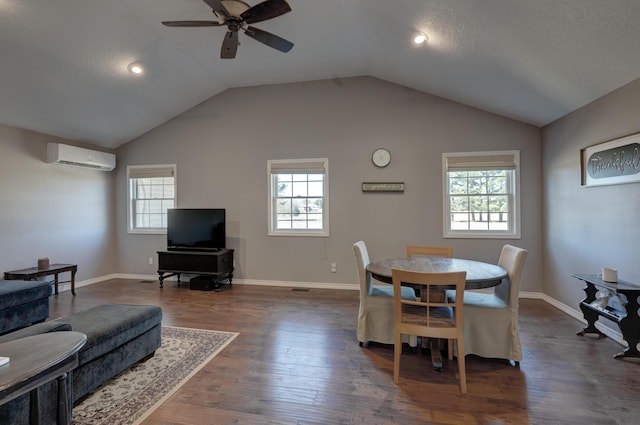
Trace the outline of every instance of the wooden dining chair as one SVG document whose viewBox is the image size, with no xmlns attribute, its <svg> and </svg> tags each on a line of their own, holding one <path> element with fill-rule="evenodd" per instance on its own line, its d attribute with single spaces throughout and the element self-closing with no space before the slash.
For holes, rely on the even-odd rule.
<svg viewBox="0 0 640 425">
<path fill-rule="evenodd" d="M 453 255 L 453 247 L 436 247 L 428 246 L 406 245 L 406 255 L 409 259 L 415 255 L 429 256 L 440 257 L 446 257 L 451 258 Z"/>
<path fill-rule="evenodd" d="M 414 335 L 448 340 L 449 350 L 449 360 L 453 360 L 453 346 L 454 340 L 459 352 L 464 353 L 463 320 L 463 305 L 462 301 L 466 280 L 466 271 L 441 273 L 433 272 L 419 272 L 393 268 L 392 274 L 394 293 L 394 315 L 395 327 L 394 350 L 394 383 L 398 384 L 402 346 L 402 335 Z M 458 297 L 456 302 L 432 300 L 430 295 L 437 287 L 442 292 L 442 285 L 454 287 Z M 424 295 L 421 300 L 408 300 L 402 299 L 403 285 L 420 288 Z M 464 354 L 457 357 L 460 388 L 461 393 L 467 392 L 465 363 Z"/>
<path fill-rule="evenodd" d="M 452 258 L 453 254 L 453 248 L 451 247 L 422 246 L 415 245 L 406 245 L 406 255 L 409 259 L 414 256 L 442 257 Z M 439 296 L 444 297 L 444 291 L 440 290 L 432 291 L 432 296 Z M 417 298 L 421 296 L 420 290 L 417 289 L 415 290 Z M 423 341 L 423 347 L 426 347 L 425 343 Z"/>
</svg>

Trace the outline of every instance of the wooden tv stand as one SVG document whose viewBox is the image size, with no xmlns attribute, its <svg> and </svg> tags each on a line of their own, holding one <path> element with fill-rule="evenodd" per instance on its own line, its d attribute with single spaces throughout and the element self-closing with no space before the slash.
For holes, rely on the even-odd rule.
<svg viewBox="0 0 640 425">
<path fill-rule="evenodd" d="M 638 314 L 638 296 L 640 296 L 640 286 L 620 280 L 616 283 L 603 281 L 599 275 L 575 274 L 571 276 L 586 283 L 585 292 L 586 298 L 581 301 L 579 306 L 588 325 L 576 334 L 581 336 L 591 333 L 602 337 L 606 335 L 594 326 L 600 315 L 618 324 L 624 339 L 628 345 L 626 349 L 614 355 L 615 358 L 632 357 L 640 357 L 640 352 L 637 347 L 640 340 L 640 318 Z M 609 305 L 603 306 L 596 302 L 596 294 L 600 291 L 607 292 L 611 294 L 623 294 L 627 301 L 622 303 L 622 309 L 616 308 Z"/>
<path fill-rule="evenodd" d="M 162 288 L 164 279 L 171 276 L 177 275 L 180 284 L 180 274 L 195 274 L 207 276 L 211 276 L 216 286 L 227 279 L 230 286 L 232 281 L 234 265 L 233 260 L 234 249 L 221 249 L 216 251 L 184 251 L 180 250 L 170 251 L 158 251 L 158 270 L 160 286 Z"/>
</svg>

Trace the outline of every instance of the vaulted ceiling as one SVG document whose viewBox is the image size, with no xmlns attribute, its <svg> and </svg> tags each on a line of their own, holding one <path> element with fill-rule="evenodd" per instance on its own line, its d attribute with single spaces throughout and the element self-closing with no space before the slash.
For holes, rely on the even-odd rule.
<svg viewBox="0 0 640 425">
<path fill-rule="evenodd" d="M 539 126 L 545 125 L 593 100 L 640 77 L 640 0 L 288 0 L 292 12 L 252 25 L 295 43 L 287 54 L 269 47 L 240 32 L 236 59 L 220 59 L 220 49 L 227 27 L 169 28 L 160 23 L 169 20 L 216 20 L 208 0 L 0 0 L 0 123 L 111 148 L 119 146 L 228 88 L 369 75 Z M 417 32 L 428 34 L 429 42 L 418 46 L 411 41 Z M 145 73 L 136 76 L 127 70 L 131 63 L 142 64 Z M 248 0 L 249 7 L 260 2 Z"/>
</svg>

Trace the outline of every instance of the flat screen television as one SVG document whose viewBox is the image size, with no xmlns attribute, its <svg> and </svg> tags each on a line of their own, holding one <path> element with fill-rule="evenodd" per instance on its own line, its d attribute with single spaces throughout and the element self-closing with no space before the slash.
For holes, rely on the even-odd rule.
<svg viewBox="0 0 640 425">
<path fill-rule="evenodd" d="M 168 209 L 167 234 L 167 250 L 215 251 L 226 247 L 226 213 L 225 209 Z"/>
</svg>

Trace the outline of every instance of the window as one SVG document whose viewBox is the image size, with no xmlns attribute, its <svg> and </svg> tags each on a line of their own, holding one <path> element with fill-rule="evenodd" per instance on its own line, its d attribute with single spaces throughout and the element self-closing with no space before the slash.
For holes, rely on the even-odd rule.
<svg viewBox="0 0 640 425">
<path fill-rule="evenodd" d="M 268 161 L 269 192 L 269 235 L 306 236 L 329 236 L 328 205 L 328 159 L 274 160 Z"/>
<path fill-rule="evenodd" d="M 519 164 L 519 151 L 494 151 L 492 152 L 450 153 L 443 154 L 444 192 L 444 237 L 455 238 L 520 238 Z"/>
<path fill-rule="evenodd" d="M 151 166 L 127 166 L 129 202 L 128 220 L 130 233 L 166 233 L 167 221 L 167 209 L 174 208 L 176 196 L 175 183 L 175 165 L 155 165 Z"/>
</svg>

